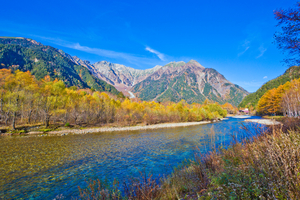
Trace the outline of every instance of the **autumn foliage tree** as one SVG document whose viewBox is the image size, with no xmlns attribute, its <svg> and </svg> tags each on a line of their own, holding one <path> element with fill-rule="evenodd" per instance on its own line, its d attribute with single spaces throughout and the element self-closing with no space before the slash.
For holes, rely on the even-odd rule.
<svg viewBox="0 0 300 200">
<path fill-rule="evenodd" d="M 266 92 L 261 98 L 258 103 L 258 104 L 257 108 L 259 113 L 264 114 L 281 114 L 286 115 L 290 117 L 299 117 L 300 115 L 300 79 L 295 79 L 290 82 L 285 83 L 285 84 L 273 89 Z"/>
<path fill-rule="evenodd" d="M 120 125 L 134 125 L 139 123 L 152 124 L 170 122 L 182 122 L 208 120 L 212 120 L 227 116 L 227 110 L 223 108 L 217 103 L 207 101 L 203 104 L 188 104 L 183 100 L 178 103 L 170 102 L 158 103 L 160 102 L 134 100 L 119 98 L 115 95 L 88 89 L 78 89 L 74 87 L 67 88 L 63 82 L 56 79 L 52 81 L 48 75 L 39 82 L 28 72 L 17 71 L 13 74 L 10 70 L 2 69 L 0 72 L 0 118 L 2 123 L 6 123 L 10 122 L 13 129 L 15 129 L 17 124 L 23 124 L 42 123 L 47 129 L 51 124 L 73 124 L 73 126 L 100 126 L 112 123 Z M 235 109 L 230 104 L 226 104 L 229 110 Z"/>
<path fill-rule="evenodd" d="M 261 97 L 258 103 L 257 108 L 258 113 L 263 114 L 280 114 L 282 113 L 282 109 L 281 105 L 282 97 L 285 92 L 290 89 L 291 85 L 291 83 L 290 82 L 286 82 L 284 85 L 280 85 L 279 87 L 269 90 Z"/>
<path fill-rule="evenodd" d="M 294 80 L 292 81 L 290 89 L 284 92 L 283 96 L 282 94 L 282 98 L 281 105 L 283 114 L 290 117 L 299 117 L 300 115 L 300 79 L 296 80 Z"/>
<path fill-rule="evenodd" d="M 228 102 L 226 103 L 223 105 L 222 104 L 222 108 L 226 110 L 228 112 L 226 113 L 232 114 L 236 114 L 238 110 L 238 109 L 229 103 Z"/>
<path fill-rule="evenodd" d="M 16 123 L 17 117 L 20 113 L 21 111 L 21 119 L 22 121 L 24 117 L 24 113 L 30 108 L 32 100 L 33 100 L 31 95 L 34 89 L 35 91 L 36 87 L 36 83 L 35 79 L 29 72 L 25 72 L 17 71 L 13 74 L 10 73 L 10 71 L 3 71 L 6 76 L 1 81 L 2 88 L 5 93 L 2 93 L 4 102 L 5 102 L 4 111 L 10 115 L 12 124 L 12 128 L 15 129 L 16 127 Z"/>
</svg>

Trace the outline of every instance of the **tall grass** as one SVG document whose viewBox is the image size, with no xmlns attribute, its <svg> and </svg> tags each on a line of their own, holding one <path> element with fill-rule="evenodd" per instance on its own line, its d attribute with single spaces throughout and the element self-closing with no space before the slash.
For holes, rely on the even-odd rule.
<svg viewBox="0 0 300 200">
<path fill-rule="evenodd" d="M 132 183 L 127 186 L 127 191 L 115 199 L 137 199 L 141 200 L 148 199 L 300 199 L 300 130 L 297 128 L 299 124 L 299 120 L 285 118 L 284 120 L 285 124 L 283 127 L 273 127 L 270 131 L 263 133 L 259 136 L 247 141 L 236 143 L 229 148 L 211 152 L 205 156 L 198 155 L 195 160 L 188 165 L 178 168 L 168 177 L 160 180 L 160 186 L 150 177 L 142 182 Z M 104 190 L 99 190 L 93 194 L 99 194 Z M 97 200 L 102 198 L 93 198 Z"/>
</svg>

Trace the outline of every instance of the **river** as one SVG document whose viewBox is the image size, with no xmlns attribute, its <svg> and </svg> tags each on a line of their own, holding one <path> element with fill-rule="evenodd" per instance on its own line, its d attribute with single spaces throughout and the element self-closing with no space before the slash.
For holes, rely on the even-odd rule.
<svg viewBox="0 0 300 200">
<path fill-rule="evenodd" d="M 173 169 L 185 160 L 193 159 L 196 151 L 200 151 L 204 153 L 221 146 L 225 147 L 232 143 L 233 136 L 246 137 L 250 135 L 245 135 L 241 123 L 244 119 L 229 118 L 217 123 L 178 128 L 148 130 L 125 132 L 111 132 L 80 135 L 52 136 L 6 136 L 0 137 L 0 199 L 52 199 L 61 194 L 67 199 L 78 196 L 78 186 L 82 187 L 86 186 L 86 180 L 98 178 L 102 180 L 112 181 L 115 177 L 121 183 L 127 180 L 131 177 L 138 177 L 141 172 L 151 173 L 156 178 L 163 174 L 167 175 L 171 173 Z M 248 127 L 252 127 L 253 123 L 243 123 Z"/>
</svg>

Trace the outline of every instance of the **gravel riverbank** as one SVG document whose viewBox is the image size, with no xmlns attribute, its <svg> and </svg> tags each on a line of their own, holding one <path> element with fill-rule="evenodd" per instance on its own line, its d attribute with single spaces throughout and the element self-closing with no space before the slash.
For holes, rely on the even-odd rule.
<svg viewBox="0 0 300 200">
<path fill-rule="evenodd" d="M 118 127 L 105 127 L 99 128 L 79 129 L 70 129 L 66 130 L 54 131 L 47 132 L 48 135 L 58 135 L 77 134 L 84 134 L 91 133 L 106 132 L 125 131 L 145 130 L 154 129 L 168 128 L 172 128 L 190 126 L 205 124 L 207 124 L 218 121 L 219 120 L 215 120 L 213 121 L 209 121 L 191 122 L 171 123 L 156 124 L 152 125 L 138 126 Z M 43 134 L 43 132 L 28 132 L 30 133 L 26 133 L 30 135 L 37 134 Z"/>
<path fill-rule="evenodd" d="M 249 115 L 234 115 L 236 116 L 232 116 L 232 118 L 244 119 L 245 118 L 251 118 L 251 116 Z"/>
<path fill-rule="evenodd" d="M 253 122 L 266 125 L 279 125 L 283 123 L 274 120 L 268 119 L 246 119 L 245 122 Z"/>
</svg>

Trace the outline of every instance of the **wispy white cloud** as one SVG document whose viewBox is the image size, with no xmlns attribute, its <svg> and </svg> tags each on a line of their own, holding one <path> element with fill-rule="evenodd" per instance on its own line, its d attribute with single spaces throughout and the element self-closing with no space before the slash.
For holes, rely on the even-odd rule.
<svg viewBox="0 0 300 200">
<path fill-rule="evenodd" d="M 263 79 L 267 79 L 269 77 L 265 76 L 264 75 Z"/>
<path fill-rule="evenodd" d="M 95 48 L 90 47 L 81 45 L 78 43 L 74 43 L 57 38 L 41 37 L 39 35 L 39 38 L 60 46 L 69 48 L 97 55 L 108 58 L 117 59 L 122 59 L 127 61 L 132 64 L 139 66 L 143 66 L 146 65 L 150 66 L 152 65 L 154 66 L 158 64 L 162 64 L 160 60 L 164 61 L 165 55 L 161 54 L 158 52 L 160 54 L 159 59 L 149 58 L 140 55 L 136 55 L 122 52 L 118 52 L 105 49 Z"/>
<path fill-rule="evenodd" d="M 127 53 L 113 51 L 104 49 L 87 47 L 88 46 L 83 46 L 78 43 L 73 43 L 75 44 L 69 44 L 64 46 L 66 47 L 77 50 L 93 54 L 108 58 L 119 59 L 123 59 L 129 62 L 130 63 L 137 65 L 143 65 L 145 64 L 154 66 L 155 63 L 157 63 L 157 60 L 134 55 Z"/>
<path fill-rule="evenodd" d="M 245 53 L 250 47 L 249 46 L 245 48 L 245 50 L 239 53 L 238 56 L 239 57 Z"/>
<path fill-rule="evenodd" d="M 242 51 L 239 53 L 238 52 L 238 57 L 239 57 L 245 53 L 250 47 L 250 43 L 252 43 L 248 40 L 245 40 L 241 46 L 240 48 L 244 50 Z"/>
<path fill-rule="evenodd" d="M 90 53 L 101 56 L 111 58 L 122 58 L 128 60 L 136 58 L 133 55 L 120 52 L 116 52 L 114 51 L 97 48 L 92 48 L 85 46 L 83 46 L 78 43 L 74 43 L 57 38 L 41 37 L 40 38 L 42 39 L 52 43 L 60 46 L 69 48 L 85 52 Z"/>
<path fill-rule="evenodd" d="M 146 47 L 145 50 L 146 50 L 157 55 L 158 58 L 163 61 L 165 60 L 165 55 L 149 47 Z"/>
<path fill-rule="evenodd" d="M 136 57 L 130 54 L 119 52 L 108 50 L 97 48 L 93 48 L 85 46 L 83 46 L 78 43 L 75 43 L 71 44 L 66 44 L 65 47 L 66 47 L 77 50 L 85 52 L 90 53 L 101 56 L 111 58 L 122 58 L 128 60 L 132 60 L 136 59 Z"/>
<path fill-rule="evenodd" d="M 261 45 L 258 49 L 260 53 L 256 58 L 257 59 L 263 56 L 264 54 L 267 50 L 268 49 L 263 46 L 265 45 Z"/>
</svg>

